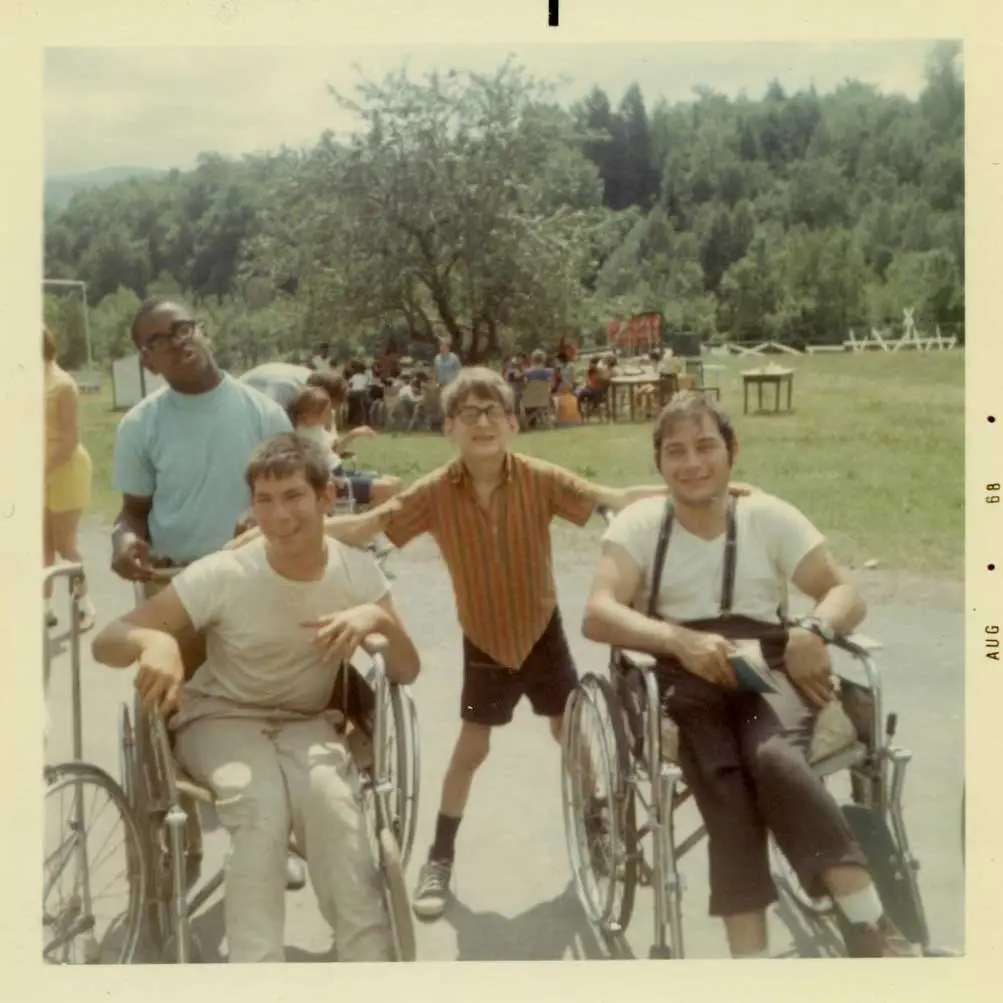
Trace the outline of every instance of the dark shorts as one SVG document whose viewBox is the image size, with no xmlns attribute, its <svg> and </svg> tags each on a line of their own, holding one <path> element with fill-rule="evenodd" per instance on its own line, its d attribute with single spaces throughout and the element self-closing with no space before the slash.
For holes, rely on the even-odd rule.
<svg viewBox="0 0 1003 1003">
<path fill-rule="evenodd" d="M 535 715 L 557 717 L 563 714 L 567 699 L 578 683 L 578 675 L 563 627 L 559 611 L 556 612 L 520 668 L 516 671 L 502 666 L 463 636 L 464 672 L 461 699 L 461 720 L 489 726 L 500 726 L 511 722 L 515 707 L 523 696 L 527 697 Z"/>
<path fill-rule="evenodd" d="M 358 504 L 365 505 L 371 503 L 372 493 L 372 488 L 375 478 L 358 475 L 349 475 L 341 474 L 335 476 L 341 476 L 350 484 L 352 497 Z M 339 484 L 337 491 L 337 498 L 347 498 L 349 494 L 348 487 Z"/>
</svg>

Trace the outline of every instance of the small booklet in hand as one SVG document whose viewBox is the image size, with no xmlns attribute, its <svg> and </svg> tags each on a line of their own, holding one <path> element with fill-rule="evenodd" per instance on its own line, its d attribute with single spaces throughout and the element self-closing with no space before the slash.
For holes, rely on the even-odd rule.
<svg viewBox="0 0 1003 1003">
<path fill-rule="evenodd" d="M 736 652 L 729 657 L 729 661 L 735 671 L 740 689 L 762 694 L 779 692 L 779 689 L 772 680 L 770 670 L 764 658 L 758 640 L 735 641 Z"/>
</svg>

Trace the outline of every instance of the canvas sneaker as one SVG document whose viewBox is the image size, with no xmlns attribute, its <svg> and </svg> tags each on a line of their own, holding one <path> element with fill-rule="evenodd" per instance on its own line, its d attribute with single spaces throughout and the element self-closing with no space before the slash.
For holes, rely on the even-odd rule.
<svg viewBox="0 0 1003 1003">
<path fill-rule="evenodd" d="M 452 873 L 452 861 L 431 859 L 422 866 L 419 876 L 412 906 L 415 915 L 423 919 L 434 919 L 442 915 L 447 903 Z"/>
</svg>

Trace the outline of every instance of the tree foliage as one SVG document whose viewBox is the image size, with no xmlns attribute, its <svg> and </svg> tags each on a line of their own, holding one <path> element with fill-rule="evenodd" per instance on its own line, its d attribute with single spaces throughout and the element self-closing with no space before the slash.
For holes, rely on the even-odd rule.
<svg viewBox="0 0 1003 1003">
<path fill-rule="evenodd" d="M 670 329 L 696 331 L 709 338 L 841 341 L 849 329 L 895 324 L 906 306 L 915 308 L 918 324 L 960 328 L 964 315 L 964 91 L 958 46 L 945 43 L 930 48 L 925 88 L 916 102 L 849 80 L 829 95 L 809 90 L 789 95 L 774 81 L 760 100 L 733 99 L 699 87 L 690 101 L 646 107 L 640 89 L 632 85 L 616 104 L 598 87 L 570 109 L 559 106 L 549 85 L 531 78 L 512 61 L 487 74 L 446 73 L 413 80 L 404 69 L 376 82 L 362 78 L 352 95 L 332 94 L 332 102 L 355 113 L 360 128 L 346 140 L 325 133 L 311 149 L 228 159 L 206 152 L 191 171 L 135 179 L 75 195 L 64 211 L 46 213 L 46 275 L 87 281 L 95 357 L 106 360 L 128 350 L 127 318 L 140 297 L 166 291 L 195 301 L 230 365 L 247 365 L 324 339 L 344 354 L 372 350 L 389 335 L 415 348 L 448 334 L 469 361 L 491 356 L 517 343 L 553 345 L 562 333 L 591 333 L 610 320 L 637 312 L 660 311 Z M 72 307 L 48 297 L 46 311 L 78 356 L 80 337 Z"/>
</svg>

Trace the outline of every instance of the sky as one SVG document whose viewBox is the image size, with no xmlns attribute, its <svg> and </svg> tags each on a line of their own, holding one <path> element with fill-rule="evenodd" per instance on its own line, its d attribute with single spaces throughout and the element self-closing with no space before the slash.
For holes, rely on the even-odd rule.
<svg viewBox="0 0 1003 1003">
<path fill-rule="evenodd" d="M 490 72 L 511 53 L 534 77 L 561 81 L 558 97 L 566 104 L 583 96 L 595 85 L 602 87 L 615 105 L 632 82 L 639 83 L 649 111 L 662 96 L 671 102 L 691 99 L 694 87 L 702 85 L 729 96 L 760 97 L 773 77 L 789 92 L 813 85 L 823 94 L 850 77 L 914 98 L 922 91 L 924 64 L 930 41 L 873 41 L 853 43 L 611 44 L 567 45 L 310 48 L 243 47 L 137 48 L 50 48 L 46 52 L 44 94 L 46 175 L 50 177 L 111 167 L 190 168 L 200 152 L 212 151 L 230 156 L 313 144 L 326 128 L 343 135 L 356 127 L 355 119 L 341 111 L 327 91 L 328 84 L 350 95 L 359 73 L 375 81 L 406 64 L 415 78 L 433 69 Z"/>
</svg>

